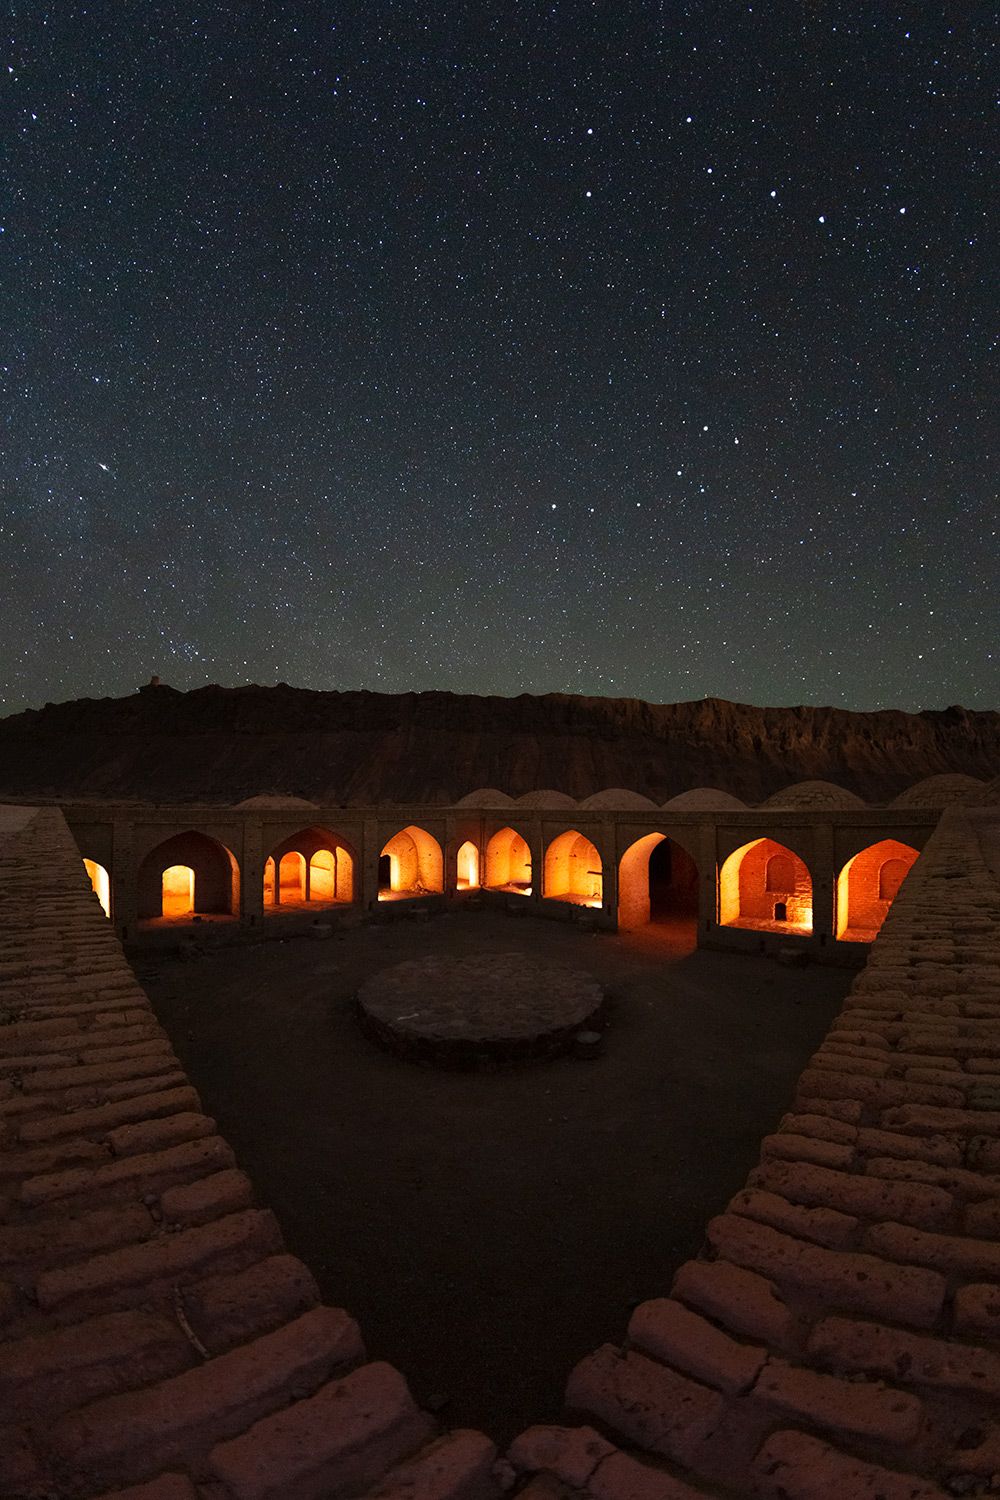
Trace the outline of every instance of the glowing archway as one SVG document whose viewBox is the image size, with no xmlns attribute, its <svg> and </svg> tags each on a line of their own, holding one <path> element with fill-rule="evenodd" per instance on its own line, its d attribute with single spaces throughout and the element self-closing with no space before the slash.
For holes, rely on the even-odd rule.
<svg viewBox="0 0 1000 1500">
<path fill-rule="evenodd" d="M 475 844 L 470 841 L 465 841 L 459 849 L 457 856 L 457 888 L 462 889 L 476 888 L 479 884 L 479 851 Z"/>
<path fill-rule="evenodd" d="M 870 846 L 848 860 L 837 878 L 837 938 L 844 941 L 872 942 L 877 934 L 904 878 L 918 857 L 918 850 L 895 840 L 887 839 Z"/>
<path fill-rule="evenodd" d="M 397 833 L 382 849 L 379 862 L 379 900 L 390 900 L 441 892 L 443 888 L 443 860 L 441 848 L 437 841 L 424 830 L 412 825 Z"/>
<path fill-rule="evenodd" d="M 486 847 L 486 874 L 485 885 L 487 889 L 505 891 L 515 894 L 530 895 L 532 886 L 532 864 L 530 850 L 526 840 L 512 828 L 506 827 L 492 836 Z"/>
<path fill-rule="evenodd" d="M 194 829 L 170 837 L 149 851 L 140 864 L 137 881 L 138 915 L 140 920 L 175 920 L 196 915 L 234 917 L 239 913 L 240 885 L 239 865 L 231 851 L 217 840 Z"/>
<path fill-rule="evenodd" d="M 265 909 L 329 905 L 353 900 L 354 857 L 342 839 L 330 829 L 312 826 L 300 830 L 282 841 L 271 850 L 264 867 L 263 894 Z"/>
<path fill-rule="evenodd" d="M 111 913 L 110 900 L 110 882 L 108 872 L 105 867 L 95 861 L 84 857 L 84 864 L 91 881 L 92 889 L 98 898 L 106 916 L 110 917 Z"/>
<path fill-rule="evenodd" d="M 549 845 L 545 853 L 543 895 L 548 899 L 555 899 L 592 907 L 601 907 L 603 899 L 603 876 L 601 859 L 593 843 L 576 830 L 570 830 L 556 837 Z"/>
<path fill-rule="evenodd" d="M 760 838 L 740 847 L 724 863 L 719 873 L 719 921 L 723 925 L 767 931 L 808 933 L 812 931 L 812 883 L 808 868 L 796 853 L 768 838 Z"/>
<path fill-rule="evenodd" d="M 166 918 L 176 918 L 194 913 L 195 877 L 193 867 L 177 864 L 163 869 L 161 877 L 161 898 L 162 916 Z"/>
<path fill-rule="evenodd" d="M 618 896 L 618 926 L 623 931 L 637 930 L 652 922 L 697 921 L 699 892 L 697 867 L 689 854 L 680 844 L 661 833 L 652 833 L 638 840 L 628 848 L 619 863 Z"/>
</svg>

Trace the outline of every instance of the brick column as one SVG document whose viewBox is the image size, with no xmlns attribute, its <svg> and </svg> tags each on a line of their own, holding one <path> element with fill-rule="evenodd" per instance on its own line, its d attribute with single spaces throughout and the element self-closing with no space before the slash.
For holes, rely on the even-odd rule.
<svg viewBox="0 0 1000 1500">
<path fill-rule="evenodd" d="M 245 816 L 243 834 L 243 855 L 240 886 L 240 920 L 243 925 L 259 927 L 263 920 L 263 871 L 262 826 L 261 819 Z"/>
<path fill-rule="evenodd" d="M 116 933 L 123 940 L 135 937 L 138 918 L 137 866 L 134 851 L 134 826 L 130 819 L 116 817 L 113 824 L 112 864 L 111 881 L 113 919 Z"/>
<path fill-rule="evenodd" d="M 379 825 L 377 819 L 366 819 L 362 827 L 361 850 L 361 869 L 359 873 L 360 901 L 366 909 L 376 910 L 378 897 L 378 860 L 382 845 L 379 832 Z"/>
<path fill-rule="evenodd" d="M 699 831 L 699 856 L 698 860 L 699 876 L 698 943 L 713 931 L 717 922 L 718 905 L 717 890 L 717 873 L 719 864 L 717 844 L 717 826 L 714 820 L 702 822 Z"/>
<path fill-rule="evenodd" d="M 813 866 L 810 872 L 813 883 L 813 935 L 815 943 L 819 946 L 830 947 L 834 940 L 834 893 L 836 877 L 833 830 L 832 825 L 827 823 L 816 823 L 813 828 Z"/>
</svg>

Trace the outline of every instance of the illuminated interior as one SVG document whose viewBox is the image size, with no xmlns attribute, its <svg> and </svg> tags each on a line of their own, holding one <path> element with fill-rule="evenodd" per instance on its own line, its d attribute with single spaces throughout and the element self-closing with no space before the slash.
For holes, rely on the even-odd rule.
<svg viewBox="0 0 1000 1500">
<path fill-rule="evenodd" d="M 618 924 L 621 931 L 635 931 L 651 923 L 662 924 L 680 921 L 696 922 L 698 913 L 698 871 L 693 859 L 676 841 L 658 833 L 652 833 L 636 841 L 623 855 L 619 865 L 618 898 Z"/>
<path fill-rule="evenodd" d="M 235 920 L 240 908 L 240 872 L 238 863 L 231 851 L 214 839 L 193 829 L 168 838 L 145 855 L 139 867 L 137 883 L 139 921 L 167 921 L 190 920 L 194 915 L 211 920 Z"/>
<path fill-rule="evenodd" d="M 168 918 L 178 918 L 194 912 L 194 869 L 185 865 L 172 865 L 162 871 L 162 916 Z"/>
<path fill-rule="evenodd" d="M 83 862 L 90 878 L 92 887 L 100 902 L 106 916 L 110 917 L 110 884 L 108 872 L 103 866 L 92 860 L 85 858 Z"/>
<path fill-rule="evenodd" d="M 544 894 L 546 898 L 565 901 L 589 907 L 601 907 L 603 898 L 603 875 L 600 857 L 594 845 L 579 832 L 571 830 L 554 839 L 546 851 L 544 870 Z"/>
<path fill-rule="evenodd" d="M 511 828 L 507 827 L 495 834 L 488 842 L 486 852 L 486 877 L 485 884 L 487 889 L 525 895 L 530 895 L 532 887 L 532 865 L 529 847 L 525 839 Z"/>
<path fill-rule="evenodd" d="M 443 860 L 441 848 L 435 839 L 424 830 L 412 825 L 398 833 L 384 846 L 379 859 L 379 900 L 395 900 L 442 892 L 443 888 Z"/>
<path fill-rule="evenodd" d="M 340 902 L 350 903 L 353 899 L 354 858 L 337 836 L 328 829 L 312 827 L 299 831 L 274 848 L 265 862 L 263 884 L 263 897 L 265 910 L 328 906 Z"/>
<path fill-rule="evenodd" d="M 843 941 L 870 942 L 874 940 L 906 875 L 918 856 L 918 850 L 892 839 L 881 841 L 861 851 L 845 864 L 838 877 L 837 890 L 837 937 Z"/>
<path fill-rule="evenodd" d="M 479 853 L 477 847 L 471 841 L 467 841 L 458 849 L 457 862 L 457 889 L 467 889 L 479 887 Z"/>
<path fill-rule="evenodd" d="M 720 923 L 727 926 L 785 933 L 807 933 L 812 931 L 812 882 L 806 865 L 794 852 L 770 839 L 764 838 L 750 842 L 733 852 L 722 866 L 719 876 Z"/>
</svg>

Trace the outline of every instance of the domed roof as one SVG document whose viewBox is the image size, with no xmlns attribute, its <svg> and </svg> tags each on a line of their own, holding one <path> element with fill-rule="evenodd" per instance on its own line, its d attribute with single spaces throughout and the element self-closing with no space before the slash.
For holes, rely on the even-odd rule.
<svg viewBox="0 0 1000 1500">
<path fill-rule="evenodd" d="M 549 809 L 576 808 L 579 804 L 567 795 L 552 789 L 543 789 L 530 792 L 516 799 L 516 805 L 526 808 L 537 809 Z"/>
<path fill-rule="evenodd" d="M 656 805 L 650 799 L 636 792 L 621 788 L 608 788 L 591 795 L 581 801 L 578 806 L 585 809 L 606 810 L 656 810 Z"/>
<path fill-rule="evenodd" d="M 304 807 L 314 809 L 320 804 L 300 797 L 290 795 L 262 793 L 242 801 L 234 805 L 236 809 L 256 809 L 269 810 L 300 808 Z"/>
<path fill-rule="evenodd" d="M 495 788 L 483 788 L 467 794 L 454 804 L 457 807 L 484 808 L 490 808 L 514 805 L 514 799 L 505 793 Z"/>
<path fill-rule="evenodd" d="M 809 780 L 793 784 L 780 790 L 760 804 L 761 809 L 776 810 L 790 810 L 820 808 L 843 809 L 847 810 L 863 808 L 867 805 L 854 793 L 836 784 L 823 780 Z"/>
<path fill-rule="evenodd" d="M 977 778 L 960 773 L 941 773 L 916 782 L 891 801 L 888 806 L 900 808 L 936 808 L 955 803 L 974 805 L 981 803 L 986 789 L 986 783 Z"/>
<path fill-rule="evenodd" d="M 663 810 L 715 811 L 736 810 L 747 810 L 747 804 L 725 790 L 709 787 L 695 787 L 675 796 L 663 804 Z"/>
</svg>

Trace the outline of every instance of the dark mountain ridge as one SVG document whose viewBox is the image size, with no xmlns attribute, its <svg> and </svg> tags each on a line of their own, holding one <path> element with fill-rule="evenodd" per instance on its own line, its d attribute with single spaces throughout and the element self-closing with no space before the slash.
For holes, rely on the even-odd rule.
<svg viewBox="0 0 1000 1500">
<path fill-rule="evenodd" d="M 797 780 L 829 780 L 877 805 L 927 776 L 954 771 L 988 780 L 1000 773 L 1000 713 L 952 707 L 941 711 L 856 713 L 828 707 L 761 708 L 714 699 L 672 704 L 555 694 L 506 698 L 431 692 L 390 695 L 367 692 L 320 692 L 279 686 L 208 687 L 187 692 L 152 684 L 123 699 L 79 699 L 0 719 L 0 794 L 11 797 L 100 798 L 233 803 L 266 790 L 340 804 L 449 803 L 480 787 L 494 786 L 515 797 L 547 786 L 579 799 L 609 787 L 629 788 L 659 803 L 694 786 L 715 786 L 754 804 Z"/>
</svg>

